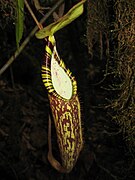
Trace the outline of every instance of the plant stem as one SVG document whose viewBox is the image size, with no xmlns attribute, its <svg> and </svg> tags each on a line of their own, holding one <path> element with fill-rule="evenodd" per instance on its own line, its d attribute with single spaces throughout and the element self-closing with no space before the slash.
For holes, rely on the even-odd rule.
<svg viewBox="0 0 135 180">
<path fill-rule="evenodd" d="M 24 2 L 26 6 L 32 17 L 37 25 L 39 29 L 42 29 L 42 25 L 40 25 L 40 24 L 33 12 L 27 1 L 28 0 L 24 0 Z"/>
</svg>

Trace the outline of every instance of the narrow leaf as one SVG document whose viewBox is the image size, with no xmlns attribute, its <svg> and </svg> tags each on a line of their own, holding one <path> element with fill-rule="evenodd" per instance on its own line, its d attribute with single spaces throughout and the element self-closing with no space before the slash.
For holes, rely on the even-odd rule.
<svg viewBox="0 0 135 180">
<path fill-rule="evenodd" d="M 71 8 L 67 13 L 68 14 L 66 14 L 57 21 L 40 30 L 36 33 L 36 37 L 39 39 L 42 39 L 48 36 L 52 35 L 56 32 L 64 27 L 69 24 L 77 18 L 83 13 L 83 3 L 87 0 L 81 0 L 81 1 Z"/>
<path fill-rule="evenodd" d="M 24 0 L 16 0 L 16 39 L 17 49 L 19 46 L 19 44 L 23 34 L 24 22 Z"/>
</svg>

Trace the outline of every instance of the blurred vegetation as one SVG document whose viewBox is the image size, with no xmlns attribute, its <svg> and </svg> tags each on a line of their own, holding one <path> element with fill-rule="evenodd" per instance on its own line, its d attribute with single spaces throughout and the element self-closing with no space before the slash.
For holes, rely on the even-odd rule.
<svg viewBox="0 0 135 180">
<path fill-rule="evenodd" d="M 110 105 L 112 112 L 112 119 L 119 125 L 125 139 L 131 149 L 135 152 L 135 120 L 134 122 L 135 116 L 135 13 L 134 8 L 135 10 L 135 5 L 134 1 L 126 1 L 118 0 L 110 2 L 106 0 L 102 1 L 89 1 L 88 10 L 87 33 L 88 49 L 91 56 L 93 56 L 94 49 L 95 43 L 98 48 L 97 58 L 103 60 L 103 51 L 105 51 L 108 62 L 107 70 L 105 76 L 112 74 L 113 82 L 108 83 L 108 87 L 111 87 L 110 90 L 113 90 L 114 96 L 111 101 Z M 115 6 L 111 9 L 111 3 Z M 108 10 L 110 5 L 110 11 Z"/>
<path fill-rule="evenodd" d="M 135 152 L 135 3 L 132 1 L 128 1 L 126 2 L 119 0 L 115 3 L 114 9 L 116 18 L 114 24 L 114 26 L 113 35 L 116 40 L 117 37 L 117 44 L 115 45 L 114 60 L 117 66 L 116 69 L 116 73 L 120 80 L 120 82 L 113 85 L 118 87 L 116 88 L 119 88 L 119 93 L 117 99 L 113 100 L 111 107 L 115 111 L 115 115 L 117 115 L 112 118 L 119 124 L 124 136 L 124 138 L 128 144 L 130 149 Z"/>
</svg>

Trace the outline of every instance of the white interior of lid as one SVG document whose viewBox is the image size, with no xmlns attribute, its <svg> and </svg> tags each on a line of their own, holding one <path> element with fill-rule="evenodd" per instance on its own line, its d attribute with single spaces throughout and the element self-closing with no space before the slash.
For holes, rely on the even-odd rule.
<svg viewBox="0 0 135 180">
<path fill-rule="evenodd" d="M 66 99 L 70 99 L 72 95 L 72 84 L 71 80 L 64 70 L 61 67 L 55 59 L 53 54 L 52 56 L 51 63 L 51 71 L 52 83 L 55 90 L 59 95 Z M 56 51 L 56 47 L 53 48 L 55 48 L 54 50 Z"/>
</svg>

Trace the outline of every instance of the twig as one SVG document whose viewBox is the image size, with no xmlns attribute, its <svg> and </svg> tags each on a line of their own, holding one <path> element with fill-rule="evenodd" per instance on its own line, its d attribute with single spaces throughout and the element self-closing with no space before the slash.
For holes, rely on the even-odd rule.
<svg viewBox="0 0 135 180">
<path fill-rule="evenodd" d="M 10 58 L 6 63 L 0 70 L 0 77 L 5 71 L 13 62 L 20 54 L 25 47 L 28 43 L 30 40 L 34 35 L 38 29 L 38 26 L 35 26 L 28 36 L 26 38 L 21 45 L 17 51 L 16 49 L 16 51 Z M 46 15 L 41 19 L 39 23 L 42 24 L 46 21 L 49 16 L 61 5 L 64 0 L 59 0 Z"/>
<path fill-rule="evenodd" d="M 24 2 L 26 6 L 32 17 L 37 25 L 39 29 L 43 29 L 42 28 L 39 22 L 34 14 L 27 1 L 28 0 L 24 0 Z"/>
</svg>

